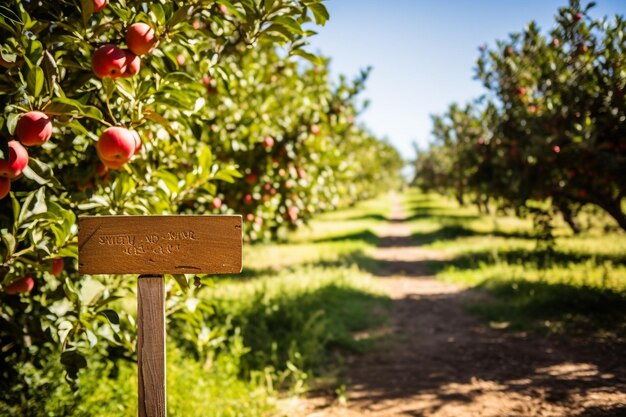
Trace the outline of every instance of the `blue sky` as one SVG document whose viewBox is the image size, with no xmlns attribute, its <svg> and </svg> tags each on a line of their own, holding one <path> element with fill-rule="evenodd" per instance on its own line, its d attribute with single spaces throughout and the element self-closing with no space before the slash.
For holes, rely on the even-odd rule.
<svg viewBox="0 0 626 417">
<path fill-rule="evenodd" d="M 328 0 L 326 4 L 331 16 L 325 27 L 318 28 L 318 35 L 312 38 L 309 49 L 331 57 L 331 70 L 335 77 L 341 72 L 351 78 L 357 75 L 360 69 L 371 65 L 373 69 L 363 96 L 371 101 L 370 106 L 359 118 L 379 137 L 388 137 L 407 159 L 414 156 L 412 143 L 417 142 L 421 147 L 429 141 L 431 127 L 430 114 L 442 113 L 451 102 L 465 102 L 483 93 L 480 83 L 473 79 L 475 61 L 478 56 L 478 46 L 484 43 L 492 45 L 496 39 L 505 39 L 509 33 L 520 30 L 530 21 L 535 19 L 546 33 L 551 27 L 558 8 L 567 4 L 567 0 Z M 626 14 L 626 0 L 599 0 L 597 6 L 590 11 L 591 16 Z"/>
</svg>

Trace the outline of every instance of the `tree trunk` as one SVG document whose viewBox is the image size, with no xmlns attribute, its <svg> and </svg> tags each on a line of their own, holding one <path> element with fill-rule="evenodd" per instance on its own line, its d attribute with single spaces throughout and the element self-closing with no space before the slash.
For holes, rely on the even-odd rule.
<svg viewBox="0 0 626 417">
<path fill-rule="evenodd" d="M 575 218 L 568 212 L 562 212 L 562 216 L 564 220 L 569 226 L 573 233 L 576 235 L 580 233 L 580 228 L 576 223 Z"/>
<path fill-rule="evenodd" d="M 622 211 L 621 204 L 621 200 L 612 200 L 605 203 L 598 204 L 598 206 L 605 210 L 617 223 L 622 230 L 626 231 L 626 214 Z"/>
</svg>

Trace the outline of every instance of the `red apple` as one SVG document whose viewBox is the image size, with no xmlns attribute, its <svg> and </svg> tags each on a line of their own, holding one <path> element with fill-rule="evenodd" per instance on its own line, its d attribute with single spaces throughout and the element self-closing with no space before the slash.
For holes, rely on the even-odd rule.
<svg viewBox="0 0 626 417">
<path fill-rule="evenodd" d="M 246 204 L 250 204 L 253 200 L 253 199 L 252 195 L 248 193 L 244 195 L 244 203 Z"/>
<path fill-rule="evenodd" d="M 140 68 L 141 64 L 141 60 L 139 56 L 134 54 L 130 50 L 124 49 L 126 56 L 126 68 L 123 75 L 125 77 L 130 77 L 135 75 L 139 73 Z"/>
<path fill-rule="evenodd" d="M 85 183 L 76 182 L 76 186 L 78 190 L 83 192 L 88 190 L 89 189 L 93 188 L 94 184 L 92 180 L 90 179 Z"/>
<path fill-rule="evenodd" d="M 577 22 L 583 19 L 583 13 L 581 12 L 577 12 L 574 16 L 574 21 Z"/>
<path fill-rule="evenodd" d="M 135 152 L 136 146 L 136 141 L 131 131 L 122 127 L 109 127 L 101 134 L 96 146 L 101 161 L 109 168 L 118 169 L 126 163 L 132 157 Z"/>
<path fill-rule="evenodd" d="M 16 135 L 25 146 L 38 146 L 49 140 L 52 134 L 52 125 L 50 120 L 47 115 L 39 111 L 31 111 L 22 115 L 17 123 L 15 130 Z"/>
<path fill-rule="evenodd" d="M 117 170 L 122 168 L 128 161 L 104 160 L 102 160 L 103 164 L 105 165 L 107 169 L 113 170 Z"/>
<path fill-rule="evenodd" d="M 215 95 L 218 92 L 215 81 L 214 82 L 213 78 L 206 74 L 203 77 L 203 84 L 205 85 L 207 92 L 207 94 L 211 95 Z"/>
<path fill-rule="evenodd" d="M 275 143 L 274 139 L 270 136 L 266 136 L 263 141 L 264 146 L 269 148 L 273 147 L 274 143 Z"/>
<path fill-rule="evenodd" d="M 151 28 L 148 24 L 141 22 L 131 25 L 127 30 L 125 38 L 129 49 L 135 54 L 140 56 L 142 55 L 149 54 L 155 47 L 158 41 L 155 35 L 154 29 Z"/>
<path fill-rule="evenodd" d="M 4 198 L 9 194 L 11 186 L 11 182 L 9 178 L 1 177 L 0 178 L 0 200 Z"/>
<path fill-rule="evenodd" d="M 123 76 L 126 70 L 127 56 L 125 51 L 112 44 L 106 44 L 96 49 L 92 57 L 92 71 L 101 79 L 109 75 L 112 78 Z"/>
<path fill-rule="evenodd" d="M 295 222 L 297 220 L 299 212 L 299 210 L 298 208 L 294 206 L 290 206 L 287 210 L 287 214 L 289 218 L 292 222 Z"/>
<path fill-rule="evenodd" d="M 222 205 L 222 201 L 219 197 L 215 197 L 212 202 L 213 205 L 215 209 L 220 209 Z"/>
<path fill-rule="evenodd" d="M 93 0 L 93 12 L 96 13 L 100 12 L 101 11 L 105 8 L 108 3 L 108 0 Z"/>
<path fill-rule="evenodd" d="M 4 288 L 5 293 L 10 294 L 8 295 L 13 295 L 30 292 L 34 286 L 34 281 L 32 277 L 23 277 L 25 278 L 20 278 L 16 280 L 12 283 Z"/>
<path fill-rule="evenodd" d="M 524 87 L 518 87 L 517 90 L 517 94 L 518 96 L 522 96 L 526 94 L 526 88 Z"/>
<path fill-rule="evenodd" d="M 6 69 L 10 69 L 14 67 L 18 64 L 18 59 L 15 59 L 17 60 L 11 62 L 7 61 L 3 58 L 1 54 L 0 55 L 0 66 L 6 68 Z"/>
<path fill-rule="evenodd" d="M 52 260 L 52 262 L 51 273 L 55 276 L 57 276 L 61 274 L 64 269 L 64 262 L 63 258 L 56 258 Z"/>
<path fill-rule="evenodd" d="M 252 173 L 249 174 L 245 176 L 245 181 L 250 184 L 253 185 L 257 183 L 258 181 L 258 177 L 256 174 Z"/>
<path fill-rule="evenodd" d="M 246 216 L 246 220 L 250 222 L 253 222 L 255 218 L 254 214 L 250 213 L 249 212 Z"/>
<path fill-rule="evenodd" d="M 556 145 L 554 146 L 553 147 L 553 151 L 556 153 L 560 153 L 561 149 L 560 146 Z"/>
<path fill-rule="evenodd" d="M 24 168 L 28 165 L 29 157 L 27 151 L 18 141 L 13 140 L 8 142 L 8 158 L 0 161 L 0 177 L 3 177 L 11 179 L 16 177 L 21 174 Z"/>
</svg>

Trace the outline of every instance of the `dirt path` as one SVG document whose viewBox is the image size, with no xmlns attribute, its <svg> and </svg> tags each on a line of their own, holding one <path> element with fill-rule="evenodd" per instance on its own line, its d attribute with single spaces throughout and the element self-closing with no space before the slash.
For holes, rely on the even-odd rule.
<svg viewBox="0 0 626 417">
<path fill-rule="evenodd" d="M 402 221 L 406 218 L 399 201 L 395 201 L 391 221 L 379 232 L 381 243 L 374 256 L 383 264 L 377 274 L 393 300 L 389 333 L 375 350 L 363 356 L 351 358 L 347 364 L 348 402 L 342 405 L 327 397 L 314 397 L 299 403 L 288 416 L 328 417 L 385 416 L 466 417 L 546 416 L 626 416 L 626 347 L 594 340 L 578 340 L 554 337 L 544 338 L 494 329 L 466 313 L 463 306 L 468 302 L 488 302 L 485 295 L 435 280 L 426 267 L 427 260 L 445 260 L 444 253 L 418 248 L 411 240 L 409 227 Z"/>
</svg>

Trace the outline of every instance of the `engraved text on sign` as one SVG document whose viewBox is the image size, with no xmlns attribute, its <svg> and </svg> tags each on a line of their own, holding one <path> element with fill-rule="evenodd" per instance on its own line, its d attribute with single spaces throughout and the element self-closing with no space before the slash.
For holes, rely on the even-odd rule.
<svg viewBox="0 0 626 417">
<path fill-rule="evenodd" d="M 79 218 L 79 268 L 82 273 L 117 274 L 171 274 L 194 273 L 200 274 L 237 273 L 241 271 L 241 250 L 242 246 L 241 223 L 241 216 L 95 216 Z"/>
</svg>

